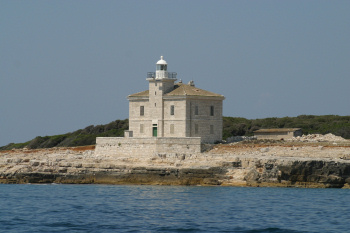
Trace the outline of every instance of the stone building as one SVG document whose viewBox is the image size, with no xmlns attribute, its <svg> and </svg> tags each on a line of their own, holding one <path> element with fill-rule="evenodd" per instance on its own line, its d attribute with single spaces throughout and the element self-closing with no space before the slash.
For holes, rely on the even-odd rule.
<svg viewBox="0 0 350 233">
<path fill-rule="evenodd" d="M 125 137 L 97 137 L 96 142 L 95 155 L 127 156 L 133 155 L 140 156 L 145 156 L 167 154 L 174 154 L 174 156 L 189 154 L 200 153 L 203 149 L 202 144 L 207 143 L 213 143 L 222 140 L 223 122 L 222 116 L 224 96 L 195 87 L 193 80 L 186 84 L 181 81 L 177 82 L 176 73 L 167 71 L 167 63 L 162 57 L 156 64 L 156 72 L 148 72 L 147 78 L 149 89 L 138 93 L 132 94 L 128 96 L 129 104 L 129 130 L 125 132 Z"/>
<path fill-rule="evenodd" d="M 192 80 L 186 85 L 181 80 L 176 83 L 176 73 L 167 71 L 167 63 L 161 55 L 161 59 L 156 63 L 156 72 L 149 72 L 146 79 L 149 84 L 149 89 L 145 91 L 133 94 L 128 96 L 129 104 L 129 136 L 136 137 L 201 137 L 202 143 L 213 143 L 222 139 L 223 122 L 222 118 L 223 104 L 224 96 L 208 91 L 197 88 Z"/>
<path fill-rule="evenodd" d="M 302 136 L 302 130 L 299 128 L 277 128 L 275 129 L 262 129 L 254 131 L 254 136 L 256 136 L 258 140 L 259 139 L 271 139 L 278 140 L 285 139 L 289 139 L 293 137 Z"/>
</svg>

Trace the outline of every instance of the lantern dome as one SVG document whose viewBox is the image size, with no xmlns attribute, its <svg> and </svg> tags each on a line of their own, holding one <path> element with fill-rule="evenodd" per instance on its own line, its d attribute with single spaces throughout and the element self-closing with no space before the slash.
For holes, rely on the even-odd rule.
<svg viewBox="0 0 350 233">
<path fill-rule="evenodd" d="M 159 57 L 162 58 L 155 64 L 160 65 L 167 65 L 167 63 L 163 58 L 163 56 Z"/>
</svg>

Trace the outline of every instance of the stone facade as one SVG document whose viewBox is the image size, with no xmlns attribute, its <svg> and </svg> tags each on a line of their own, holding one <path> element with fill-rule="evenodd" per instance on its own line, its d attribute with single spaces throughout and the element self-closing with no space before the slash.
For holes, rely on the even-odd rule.
<svg viewBox="0 0 350 233">
<path fill-rule="evenodd" d="M 302 130 L 299 128 L 283 128 L 279 129 L 262 129 L 255 131 L 254 130 L 254 134 L 257 138 L 258 139 L 272 139 L 277 140 L 286 139 L 290 139 L 294 137 L 301 136 L 302 136 Z"/>
<path fill-rule="evenodd" d="M 162 109 L 155 109 L 153 104 L 151 104 L 143 99 L 138 99 L 134 100 L 130 97 L 129 124 L 129 130 L 133 132 L 133 137 L 153 137 L 153 126 L 157 126 L 157 137 L 201 137 L 203 142 L 208 143 L 213 143 L 222 139 L 222 130 L 223 126 L 222 117 L 222 100 L 218 100 L 202 97 L 184 97 L 182 98 L 167 98 L 160 103 Z M 157 119 L 153 119 L 156 114 L 157 110 L 161 112 L 161 117 Z M 143 108 L 144 113 L 140 114 L 141 108 Z"/>
</svg>

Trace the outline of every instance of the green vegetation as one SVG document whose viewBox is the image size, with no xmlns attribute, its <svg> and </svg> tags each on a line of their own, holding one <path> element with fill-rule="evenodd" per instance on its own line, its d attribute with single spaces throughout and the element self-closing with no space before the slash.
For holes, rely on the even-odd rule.
<svg viewBox="0 0 350 233">
<path fill-rule="evenodd" d="M 325 116 L 301 115 L 297 117 L 272 118 L 256 119 L 251 120 L 237 117 L 223 117 L 223 139 L 233 136 L 251 136 L 255 130 L 266 128 L 302 128 L 304 134 L 316 134 L 314 133 L 325 134 L 330 133 L 350 140 L 350 116 L 324 115 Z M 49 136 L 43 137 L 39 136 L 25 143 L 11 143 L 0 148 L 0 150 L 4 150 L 17 149 L 26 147 L 32 149 L 42 148 L 61 147 L 92 145 L 96 143 L 96 137 L 118 137 L 123 136 L 124 130 L 128 130 L 128 119 L 124 120 L 117 120 L 105 125 L 89 126 L 84 129 L 81 129 L 74 132 L 61 135 Z"/>
<path fill-rule="evenodd" d="M 326 115 L 322 116 L 306 115 L 301 115 L 297 117 L 269 118 L 249 120 L 244 118 L 228 117 L 223 117 L 223 139 L 233 136 L 251 136 L 255 130 L 266 128 L 301 128 L 304 134 L 324 134 L 331 133 L 335 135 L 340 136 L 347 139 L 350 139 L 350 116 Z"/>
<path fill-rule="evenodd" d="M 92 145 L 96 143 L 96 137 L 118 137 L 123 136 L 124 130 L 128 130 L 128 119 L 124 120 L 117 120 L 105 125 L 99 125 L 95 126 L 93 125 L 89 126 L 84 129 L 81 129 L 71 133 L 61 134 L 63 135 L 45 136 L 43 137 L 39 136 L 35 138 L 30 141 L 23 143 L 11 143 L 7 145 L 0 148 L 0 150 L 4 150 L 17 149 L 26 147 L 32 149 L 42 148 L 63 147 L 70 147 L 77 146 Z"/>
</svg>

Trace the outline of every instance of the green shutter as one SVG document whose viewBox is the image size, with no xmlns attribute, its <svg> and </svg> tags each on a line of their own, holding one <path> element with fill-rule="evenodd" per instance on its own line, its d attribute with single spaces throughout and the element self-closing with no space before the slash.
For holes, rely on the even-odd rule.
<svg viewBox="0 0 350 233">
<path fill-rule="evenodd" d="M 157 127 L 153 127 L 153 137 L 157 137 Z"/>
</svg>

